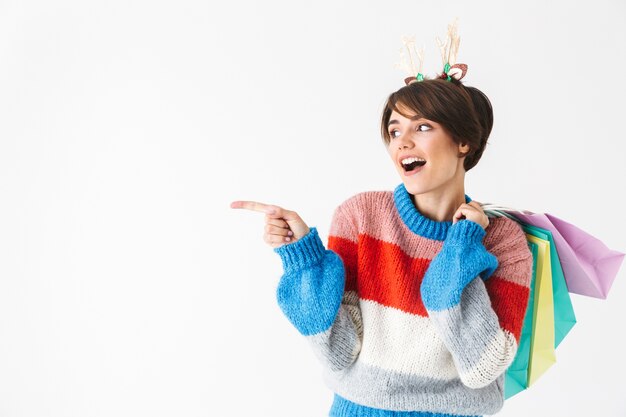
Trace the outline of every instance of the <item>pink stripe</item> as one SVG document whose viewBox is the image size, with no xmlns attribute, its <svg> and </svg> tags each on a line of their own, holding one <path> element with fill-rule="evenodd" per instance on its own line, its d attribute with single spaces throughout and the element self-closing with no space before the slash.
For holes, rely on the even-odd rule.
<svg viewBox="0 0 626 417">
<path fill-rule="evenodd" d="M 519 224 L 508 218 L 504 217 L 490 218 L 490 223 L 484 240 L 484 244 L 487 250 L 498 258 L 499 264 L 493 275 L 498 277 L 506 281 L 530 288 L 530 282 L 532 278 L 532 253 L 529 249 L 525 233 Z"/>
<path fill-rule="evenodd" d="M 366 234 L 371 238 L 398 246 L 405 253 L 411 258 L 422 259 L 433 259 L 441 249 L 443 242 L 425 238 L 414 233 L 404 224 L 395 206 L 392 191 L 368 191 L 359 193 L 345 200 L 340 206 L 341 215 L 332 222 L 330 233 L 332 235 L 355 241 L 354 229 L 358 230 L 358 234 Z M 494 274 L 504 280 L 528 287 L 530 286 L 529 278 L 532 273 L 532 265 L 526 261 L 532 254 L 527 245 L 524 230 L 514 221 L 505 217 L 491 218 L 483 242 L 486 249 L 497 257 L 500 263 Z M 504 254 L 507 262 L 500 262 Z"/>
<path fill-rule="evenodd" d="M 414 233 L 404 224 L 394 204 L 392 191 L 371 191 L 357 194 L 344 202 L 345 212 L 351 213 L 358 228 L 360 234 L 366 234 L 371 238 L 399 246 L 404 253 L 413 258 L 432 259 L 441 250 L 442 242 L 425 238 Z"/>
</svg>

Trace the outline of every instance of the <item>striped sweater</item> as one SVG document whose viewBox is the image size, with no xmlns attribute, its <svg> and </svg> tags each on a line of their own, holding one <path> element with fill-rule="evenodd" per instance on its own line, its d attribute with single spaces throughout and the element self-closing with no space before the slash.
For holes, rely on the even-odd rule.
<svg viewBox="0 0 626 417">
<path fill-rule="evenodd" d="M 334 212 L 326 250 L 315 227 L 301 239 L 274 249 L 280 256 L 284 272 L 277 286 L 277 301 L 285 316 L 307 340 L 323 367 L 324 382 L 334 393 L 330 417 L 410 417 L 477 416 L 499 412 L 504 402 L 504 373 L 515 355 L 528 302 L 533 261 L 524 232 L 516 222 L 506 217 L 491 218 L 487 230 L 466 218 L 455 223 L 435 221 L 419 214 L 404 184 L 400 184 L 394 191 L 372 191 L 359 193 L 341 203 Z M 472 200 L 465 194 L 467 204 Z"/>
</svg>

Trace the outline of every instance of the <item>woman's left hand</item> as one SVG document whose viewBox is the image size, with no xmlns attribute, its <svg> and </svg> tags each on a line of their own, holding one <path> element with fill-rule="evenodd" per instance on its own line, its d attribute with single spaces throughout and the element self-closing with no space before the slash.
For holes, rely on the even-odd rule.
<svg viewBox="0 0 626 417">
<path fill-rule="evenodd" d="M 465 203 L 460 206 L 455 213 L 453 217 L 453 224 L 459 221 L 464 216 L 466 220 L 474 221 L 480 225 L 483 229 L 487 228 L 489 224 L 489 220 L 479 203 L 473 200 L 469 204 Z"/>
</svg>

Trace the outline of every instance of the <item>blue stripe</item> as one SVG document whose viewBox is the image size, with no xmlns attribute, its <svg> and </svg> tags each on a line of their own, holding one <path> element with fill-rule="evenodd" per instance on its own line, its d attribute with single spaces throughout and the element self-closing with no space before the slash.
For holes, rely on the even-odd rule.
<svg viewBox="0 0 626 417">
<path fill-rule="evenodd" d="M 414 233 L 427 238 L 441 241 L 445 240 L 447 234 L 453 223 L 452 221 L 439 221 L 433 220 L 421 214 L 416 207 L 413 199 L 413 195 L 408 192 L 402 182 L 395 189 L 393 193 L 394 203 L 397 209 L 399 215 L 408 228 Z M 465 193 L 465 202 L 469 203 L 473 200 Z"/>
<path fill-rule="evenodd" d="M 467 416 L 456 414 L 435 413 L 418 411 L 397 411 L 378 409 L 357 404 L 346 399 L 334 393 L 334 398 L 333 403 L 329 412 L 329 417 L 483 417 L 481 416 Z"/>
</svg>

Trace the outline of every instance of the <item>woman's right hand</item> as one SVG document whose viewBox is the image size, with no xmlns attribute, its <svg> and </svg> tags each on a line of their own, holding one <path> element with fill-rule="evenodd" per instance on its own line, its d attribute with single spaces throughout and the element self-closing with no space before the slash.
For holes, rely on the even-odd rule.
<svg viewBox="0 0 626 417">
<path fill-rule="evenodd" d="M 266 223 L 264 237 L 265 242 L 274 248 L 276 248 L 296 241 L 308 234 L 310 230 L 309 228 L 296 212 L 284 209 L 278 206 L 261 203 L 253 201 L 233 201 L 230 206 L 232 208 L 239 208 L 262 212 L 266 213 L 265 220 Z"/>
</svg>

